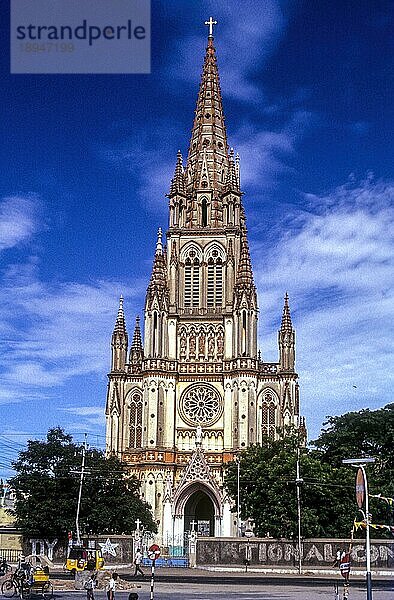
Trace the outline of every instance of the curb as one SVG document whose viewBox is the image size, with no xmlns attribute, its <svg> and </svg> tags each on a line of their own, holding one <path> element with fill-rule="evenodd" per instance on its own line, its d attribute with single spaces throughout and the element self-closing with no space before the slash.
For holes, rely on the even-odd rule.
<svg viewBox="0 0 394 600">
<path fill-rule="evenodd" d="M 340 575 L 339 571 L 325 569 L 303 568 L 300 574 L 297 569 L 281 568 L 262 568 L 248 567 L 247 571 L 245 571 L 245 567 L 207 566 L 199 566 L 198 569 L 210 572 L 227 573 L 253 573 L 265 575 L 273 574 L 286 575 L 292 575 L 296 577 L 315 576 L 326 576 L 332 578 Z M 394 577 L 394 571 L 392 570 L 383 571 L 382 569 L 377 571 L 371 571 L 371 575 L 377 577 Z M 366 571 L 354 568 L 351 572 L 353 576 L 366 577 Z"/>
</svg>

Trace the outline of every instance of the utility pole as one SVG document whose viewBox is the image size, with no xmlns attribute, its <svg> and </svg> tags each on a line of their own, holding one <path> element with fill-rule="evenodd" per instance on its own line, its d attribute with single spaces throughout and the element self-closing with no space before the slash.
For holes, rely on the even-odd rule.
<svg viewBox="0 0 394 600">
<path fill-rule="evenodd" d="M 298 446 L 297 448 L 296 476 L 297 505 L 298 523 L 298 571 L 300 575 L 302 572 L 302 549 L 301 526 L 301 486 L 304 480 L 300 476 L 300 450 Z"/>
<path fill-rule="evenodd" d="M 84 477 L 85 465 L 86 454 L 87 444 L 87 435 L 85 432 L 85 439 L 82 446 L 82 459 L 80 476 L 80 480 L 78 500 L 77 507 L 76 518 L 75 522 L 76 524 L 77 544 L 80 545 L 81 543 L 80 537 L 79 522 L 80 507 L 82 494 L 83 481 Z"/>
<path fill-rule="evenodd" d="M 237 522 L 238 536 L 241 537 L 241 532 L 240 507 L 240 459 L 239 454 L 236 458 L 237 462 Z"/>
</svg>

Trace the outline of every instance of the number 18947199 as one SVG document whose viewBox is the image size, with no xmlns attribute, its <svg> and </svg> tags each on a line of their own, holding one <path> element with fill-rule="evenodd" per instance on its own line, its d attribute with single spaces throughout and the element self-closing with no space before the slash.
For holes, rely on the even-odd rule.
<svg viewBox="0 0 394 600">
<path fill-rule="evenodd" d="M 48 53 L 52 52 L 69 53 L 74 51 L 74 43 L 59 42 L 61 43 L 56 42 L 34 43 L 29 42 L 25 42 L 20 44 L 20 48 L 23 52 L 34 53 L 46 52 Z"/>
</svg>

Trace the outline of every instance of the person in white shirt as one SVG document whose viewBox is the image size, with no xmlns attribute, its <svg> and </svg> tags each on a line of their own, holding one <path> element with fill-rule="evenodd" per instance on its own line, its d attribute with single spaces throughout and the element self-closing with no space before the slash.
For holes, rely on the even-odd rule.
<svg viewBox="0 0 394 600">
<path fill-rule="evenodd" d="M 133 576 L 136 577 L 138 573 L 144 577 L 144 573 L 141 568 L 142 556 L 142 554 L 140 548 L 137 548 L 134 559 L 135 571 Z"/>
<path fill-rule="evenodd" d="M 119 575 L 116 572 L 112 573 L 111 577 L 106 587 L 107 595 L 107 599 L 110 600 L 114 600 L 115 598 L 116 583 L 118 576 Z"/>
<path fill-rule="evenodd" d="M 95 572 L 91 572 L 89 577 L 86 581 L 84 586 L 86 590 L 87 594 L 87 600 L 94 600 L 94 588 L 96 584 L 96 579 L 97 573 Z"/>
</svg>

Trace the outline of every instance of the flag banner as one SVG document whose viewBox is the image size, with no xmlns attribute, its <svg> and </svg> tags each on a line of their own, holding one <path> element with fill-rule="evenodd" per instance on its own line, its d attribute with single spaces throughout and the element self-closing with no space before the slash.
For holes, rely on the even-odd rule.
<svg viewBox="0 0 394 600">
<path fill-rule="evenodd" d="M 370 499 L 371 498 L 375 498 L 380 499 L 384 501 L 390 506 L 392 506 L 394 503 L 394 498 L 382 496 L 381 494 L 373 495 L 369 494 Z"/>
<path fill-rule="evenodd" d="M 390 532 L 394 535 L 394 526 L 387 525 L 383 524 L 374 524 L 370 523 L 369 526 L 374 529 L 377 530 L 386 530 Z M 361 528 L 365 529 L 366 527 L 366 523 L 364 520 L 359 522 L 354 521 L 354 527 L 355 531 L 356 531 Z"/>
</svg>

